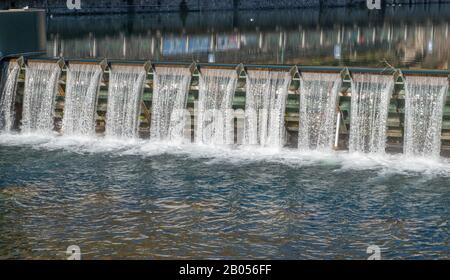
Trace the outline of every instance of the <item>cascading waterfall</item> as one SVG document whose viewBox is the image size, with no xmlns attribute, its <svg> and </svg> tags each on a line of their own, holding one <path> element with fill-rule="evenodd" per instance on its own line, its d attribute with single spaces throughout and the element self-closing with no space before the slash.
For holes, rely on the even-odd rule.
<svg viewBox="0 0 450 280">
<path fill-rule="evenodd" d="M 385 153 L 386 137 L 386 129 L 388 113 L 388 108 L 393 90 L 394 86 L 394 80 L 393 76 L 383 75 L 359 74 L 354 74 L 352 80 L 351 113 L 349 148 L 350 152 L 379 153 Z"/>
<path fill-rule="evenodd" d="M 409 156 L 436 158 L 440 154 L 443 111 L 449 86 L 447 77 L 407 76 L 405 82 L 404 153 Z M 288 90 L 292 77 L 290 72 L 249 70 L 247 74 L 244 131 L 244 144 L 266 147 L 281 147 L 284 143 L 285 128 L 284 119 Z M 394 77 L 390 75 L 352 74 L 349 152 L 385 154 L 387 124 L 389 105 L 394 88 Z M 300 150 L 315 150 L 328 151 L 332 148 L 336 130 L 337 104 L 339 92 L 342 84 L 340 74 L 306 72 L 301 75 L 300 84 L 299 133 L 298 145 Z M 238 77 L 236 70 L 204 68 L 200 74 L 195 133 L 196 143 L 224 145 L 234 144 L 234 113 L 232 108 Z M 187 116 L 186 107 L 192 70 L 181 67 L 156 67 L 154 75 L 150 134 L 152 139 L 158 140 L 181 141 L 186 138 L 191 126 Z M 147 73 L 143 66 L 114 65 L 110 73 L 106 119 L 106 137 L 136 138 L 138 133 L 141 103 Z M 26 67 L 21 128 L 23 133 L 37 133 L 45 135 L 52 133 L 55 102 L 61 70 L 59 64 L 30 61 Z M 94 135 L 97 98 L 103 69 L 97 64 L 70 64 L 67 73 L 66 94 L 62 128 L 65 135 Z M 20 67 L 18 63 L 12 62 L 5 65 L 0 82 L 0 131 L 9 132 L 14 126 L 14 103 Z"/>
<path fill-rule="evenodd" d="M 58 88 L 58 81 L 60 76 L 61 70 L 58 64 L 54 63 L 30 62 L 26 68 L 25 81 L 25 87 L 23 105 L 22 126 L 21 128 L 23 133 L 31 133 L 50 134 L 54 127 L 54 119 L 53 121 L 55 100 Z"/>
<path fill-rule="evenodd" d="M 431 77 L 407 76 L 405 84 L 405 119 L 404 154 L 411 156 L 417 156 L 437 158 L 440 154 L 441 142 L 441 133 L 444 103 L 448 92 L 448 79 L 445 77 Z"/>
<path fill-rule="evenodd" d="M 236 70 L 218 69 L 202 69 L 199 85 L 199 98 L 197 111 L 196 142 L 207 144 L 234 144 L 234 116 L 232 108 L 233 99 L 236 88 L 238 76 Z"/>
<path fill-rule="evenodd" d="M 20 65 L 14 62 L 10 62 L 4 66 L 2 76 L 5 79 L 0 83 L 3 85 L 0 97 L 0 131 L 7 132 L 11 131 L 14 125 L 15 118 L 15 112 L 14 107 L 18 77 L 20 72 Z"/>
<path fill-rule="evenodd" d="M 71 64 L 68 69 L 67 74 L 66 92 L 64 110 L 62 129 L 65 135 L 95 135 L 95 120 L 97 101 L 97 96 L 99 89 L 102 73 L 102 69 L 99 65 L 89 64 Z"/>
<path fill-rule="evenodd" d="M 335 135 L 337 112 L 336 112 L 338 96 L 341 85 L 341 79 L 340 74 L 318 73 L 309 73 L 302 73 L 300 87 L 299 134 L 298 145 L 300 150 L 320 150 L 327 151 L 332 149 Z"/>
<path fill-rule="evenodd" d="M 139 125 L 139 120 L 142 96 L 146 79 L 146 71 L 143 66 L 136 66 L 114 65 L 111 70 L 109 81 L 108 96 L 106 119 L 106 137 L 129 138 L 133 138 L 137 137 Z"/>
<path fill-rule="evenodd" d="M 266 71 L 250 70 L 247 74 L 245 115 L 244 130 L 244 144 L 249 145 L 256 145 L 272 147 L 280 147 L 283 145 L 285 129 L 284 126 L 284 119 L 285 109 L 289 85 L 291 81 L 291 76 L 289 72 L 271 71 Z"/>
<path fill-rule="evenodd" d="M 152 104 L 152 110 L 150 134 L 152 139 L 158 140 L 181 141 L 184 139 L 184 129 L 186 125 L 186 121 L 191 121 L 186 119 L 186 113 L 187 99 L 191 77 L 191 73 L 189 68 L 179 67 L 156 67 L 154 78 Z"/>
</svg>

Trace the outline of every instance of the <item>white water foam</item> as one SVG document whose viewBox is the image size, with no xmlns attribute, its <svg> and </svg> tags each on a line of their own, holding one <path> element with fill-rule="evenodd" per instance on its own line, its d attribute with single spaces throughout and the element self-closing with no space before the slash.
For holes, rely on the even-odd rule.
<svg viewBox="0 0 450 280">
<path fill-rule="evenodd" d="M 217 146 L 198 144 L 180 144 L 138 139 L 119 139 L 100 137 L 80 137 L 60 136 L 55 133 L 51 136 L 46 136 L 34 134 L 0 134 L 0 146 L 30 147 L 34 149 L 54 151 L 62 150 L 75 153 L 86 154 L 92 154 L 105 153 L 112 156 L 128 156 L 151 157 L 163 155 L 170 155 L 186 157 L 203 161 L 209 164 L 232 164 L 243 165 L 261 162 L 280 164 L 296 168 L 303 168 L 313 166 L 331 168 L 330 177 L 336 172 L 344 172 L 354 170 L 373 170 L 384 176 L 388 174 L 419 175 L 450 177 L 450 159 L 444 158 L 433 159 L 407 156 L 400 154 L 379 154 L 349 153 L 345 151 L 335 152 L 301 151 L 296 149 L 240 146 Z"/>
</svg>

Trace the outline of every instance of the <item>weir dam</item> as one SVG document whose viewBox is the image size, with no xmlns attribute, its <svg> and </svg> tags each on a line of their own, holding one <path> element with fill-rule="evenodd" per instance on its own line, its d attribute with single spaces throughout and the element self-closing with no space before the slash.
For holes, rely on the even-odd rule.
<svg viewBox="0 0 450 280">
<path fill-rule="evenodd" d="M 7 61 L 3 64 L 0 109 L 0 129 L 4 132 L 50 134 L 57 132 L 64 135 L 89 136 L 100 135 L 105 137 L 157 139 L 163 141 L 191 142 L 218 145 L 253 145 L 267 147 L 288 147 L 311 150 L 347 150 L 364 153 L 402 152 L 411 156 L 436 157 L 449 154 L 450 146 L 450 123 L 449 70 L 405 70 L 390 68 L 351 68 L 290 65 L 259 65 L 103 60 L 30 59 L 19 58 Z"/>
<path fill-rule="evenodd" d="M 240 10 L 194 11 L 192 5 L 214 1 L 187 1 L 189 12 L 139 13 L 129 5 L 116 6 L 131 12 L 120 14 L 97 14 L 88 10 L 61 15 L 54 10 L 56 1 L 45 1 L 47 12 L 29 9 L 0 12 L 0 259 L 68 259 L 77 245 L 83 259 L 168 259 L 235 260 L 360 259 L 372 258 L 371 248 L 379 247 L 381 259 L 448 259 L 450 148 L 449 48 L 450 6 L 442 1 L 398 1 L 375 12 L 363 7 Z M 223 3 L 271 3 L 275 1 L 223 1 Z M 305 0 L 282 3 L 323 3 L 332 1 Z M 153 1 L 120 1 L 128 4 L 158 2 Z M 414 2 L 440 2 L 436 4 L 411 4 Z M 103 1 L 81 1 L 86 5 Z M 26 1 L 14 1 L 17 7 Z"/>
</svg>

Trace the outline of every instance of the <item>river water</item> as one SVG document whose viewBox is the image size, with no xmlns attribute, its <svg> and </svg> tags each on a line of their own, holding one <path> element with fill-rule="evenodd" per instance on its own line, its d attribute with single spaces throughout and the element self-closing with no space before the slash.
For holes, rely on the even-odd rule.
<svg viewBox="0 0 450 280">
<path fill-rule="evenodd" d="M 44 137 L 35 135 L 1 135 L 0 140 L 0 258 L 40 258 L 65 259 L 65 249 L 71 245 L 80 246 L 83 259 L 138 258 L 142 259 L 189 258 L 212 258 L 337 259 L 364 259 L 368 257 L 366 250 L 369 245 L 378 245 L 381 249 L 382 259 L 397 259 L 448 258 L 449 216 L 450 189 L 449 185 L 450 163 L 447 159 L 431 160 L 404 157 L 400 155 L 373 156 L 340 152 L 327 154 L 286 149 L 280 149 L 209 146 L 194 144 L 171 144 L 137 140 L 122 141 L 93 138 Z"/>
</svg>

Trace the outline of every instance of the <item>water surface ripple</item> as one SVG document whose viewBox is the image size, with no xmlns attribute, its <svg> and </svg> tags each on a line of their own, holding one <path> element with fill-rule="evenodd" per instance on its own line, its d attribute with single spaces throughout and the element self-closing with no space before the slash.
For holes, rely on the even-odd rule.
<svg viewBox="0 0 450 280">
<path fill-rule="evenodd" d="M 292 150 L 269 150 L 252 148 L 214 147 L 190 144 L 174 145 L 141 141 L 122 142 L 116 140 L 0 135 L 0 258 L 41 258 L 64 259 L 66 247 L 73 244 L 80 245 L 83 259 L 121 259 L 134 258 L 145 259 L 184 258 L 209 259 L 262 259 L 266 258 L 285 259 L 365 259 L 367 245 L 379 245 L 382 250 L 382 257 L 387 259 L 410 258 L 450 258 L 449 241 L 450 164 L 447 160 L 433 161 L 406 159 L 399 155 L 376 157 L 343 153 L 330 154 L 304 153 Z"/>
</svg>

